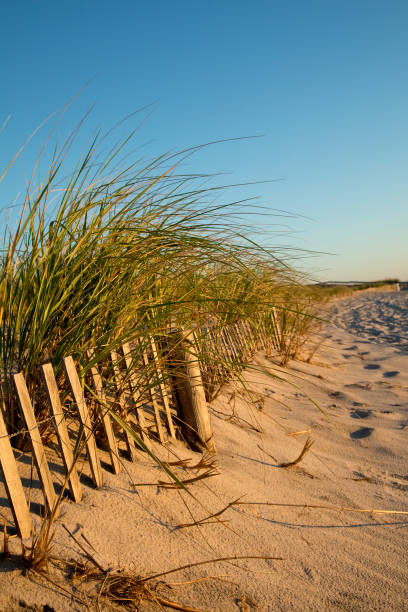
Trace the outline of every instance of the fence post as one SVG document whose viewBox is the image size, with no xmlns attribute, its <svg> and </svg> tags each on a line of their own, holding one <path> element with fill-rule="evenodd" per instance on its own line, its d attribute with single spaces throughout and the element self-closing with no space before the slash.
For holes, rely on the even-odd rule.
<svg viewBox="0 0 408 612">
<path fill-rule="evenodd" d="M 32 529 L 32 523 L 27 503 L 21 481 L 18 472 L 17 465 L 8 435 L 1 408 L 0 409 L 0 467 L 3 473 L 4 484 L 9 501 L 16 528 L 21 538 L 24 539 L 30 536 Z"/>
<path fill-rule="evenodd" d="M 209 412 L 205 395 L 195 343 L 195 338 L 193 330 L 182 330 L 180 336 L 180 360 L 174 373 L 177 398 L 183 419 L 187 425 L 186 432 L 186 436 L 197 445 L 211 452 L 215 452 L 216 448 L 211 425 Z"/>
<path fill-rule="evenodd" d="M 46 390 L 49 405 L 54 418 L 54 424 L 59 442 L 62 458 L 69 481 L 69 485 L 72 497 L 75 502 L 79 502 L 82 498 L 82 489 L 78 473 L 75 465 L 75 459 L 72 450 L 65 418 L 61 403 L 53 368 L 51 363 L 46 363 L 41 366 L 42 373 Z"/>
<path fill-rule="evenodd" d="M 63 366 L 80 419 L 83 429 L 83 434 L 85 443 L 93 481 L 96 487 L 101 487 L 103 484 L 103 476 L 100 462 L 98 457 L 96 443 L 93 431 L 93 427 L 79 378 L 72 356 L 63 358 Z"/>
<path fill-rule="evenodd" d="M 149 451 L 153 450 L 148 433 L 146 421 L 143 407 L 139 393 L 137 384 L 137 380 L 135 372 L 131 348 L 129 343 L 124 343 L 122 346 L 122 350 L 124 355 L 126 367 L 128 371 L 129 375 L 130 388 L 132 393 L 135 410 L 142 434 L 142 439 Z"/>
<path fill-rule="evenodd" d="M 283 349 L 283 344 L 284 340 L 280 323 L 277 311 L 275 307 L 272 307 L 271 314 L 274 327 L 274 335 L 277 349 L 280 353 Z"/>
<path fill-rule="evenodd" d="M 140 337 L 139 340 L 139 344 L 143 352 L 142 355 L 143 361 L 146 371 L 146 378 L 149 388 L 150 397 L 152 402 L 159 439 L 161 444 L 165 444 L 167 440 L 161 419 L 160 410 L 154 389 L 152 387 L 150 377 L 150 364 L 146 346 L 144 344 L 144 338 Z"/>
<path fill-rule="evenodd" d="M 121 417 L 126 424 L 132 429 L 132 423 L 126 407 L 126 400 L 124 396 L 123 379 L 119 364 L 120 361 L 119 356 L 116 350 L 112 350 L 110 354 L 116 388 L 118 396 L 118 401 L 121 411 Z M 133 462 L 137 461 L 137 456 L 134 438 L 131 435 L 127 429 L 125 429 L 125 438 L 129 460 Z"/>
<path fill-rule="evenodd" d="M 103 425 L 108 449 L 111 461 L 112 470 L 114 474 L 118 474 L 121 468 L 118 448 L 112 424 L 112 419 L 107 408 L 107 400 L 103 385 L 102 378 L 96 365 L 90 367 L 90 373 L 98 401 L 101 403 L 99 410 Z M 92 361 L 94 357 L 94 350 L 90 348 L 87 352 L 88 359 Z"/>
<path fill-rule="evenodd" d="M 153 358 L 155 365 L 156 372 L 159 380 L 159 386 L 167 418 L 169 430 L 171 437 L 175 439 L 176 435 L 175 430 L 172 419 L 167 391 L 164 381 L 163 373 L 161 368 L 156 345 L 154 338 L 150 335 L 150 343 L 153 355 Z"/>
<path fill-rule="evenodd" d="M 37 471 L 44 495 L 45 505 L 49 513 L 54 512 L 57 499 L 47 459 L 36 419 L 24 376 L 21 372 L 13 375 L 14 381 L 16 388 L 18 401 L 23 414 L 32 448 L 33 456 Z"/>
</svg>

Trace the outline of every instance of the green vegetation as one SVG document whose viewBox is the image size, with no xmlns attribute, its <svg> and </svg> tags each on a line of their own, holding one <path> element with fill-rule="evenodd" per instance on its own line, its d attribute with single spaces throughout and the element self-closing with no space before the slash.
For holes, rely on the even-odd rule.
<svg viewBox="0 0 408 612">
<path fill-rule="evenodd" d="M 100 148 L 104 138 L 96 138 L 66 180 L 64 162 L 72 144 L 70 137 L 64 146 L 54 154 L 48 170 L 35 188 L 29 185 L 16 229 L 4 234 L 0 275 L 0 318 L 2 329 L 0 348 L 3 410 L 11 432 L 22 427 L 10 377 L 20 370 L 25 375 L 38 419 L 43 420 L 42 436 L 49 431 L 48 410 L 40 383 L 39 365 L 50 360 L 63 387 L 61 364 L 62 357 L 73 354 L 82 365 L 84 380 L 88 367 L 85 356 L 88 349 L 94 349 L 93 363 L 103 363 L 112 349 L 126 342 L 142 339 L 135 349 L 134 359 L 138 361 L 151 333 L 163 347 L 169 336 L 169 325 L 199 328 L 215 325 L 218 329 L 242 318 L 258 329 L 262 321 L 271 334 L 276 333 L 270 315 L 272 306 L 276 307 L 283 328 L 291 327 L 290 351 L 286 339 L 280 345 L 284 362 L 297 353 L 295 338 L 306 333 L 311 316 L 304 317 L 305 294 L 295 271 L 275 254 L 242 237 L 242 227 L 234 224 L 228 205 L 211 204 L 211 190 L 200 187 L 202 177 L 176 174 L 185 153 L 163 155 L 147 163 L 118 168 L 129 140 L 121 142 L 104 156 Z M 147 376 L 140 379 L 141 392 L 145 391 Z M 307 294 L 307 313 L 311 313 L 310 298 Z"/>
</svg>

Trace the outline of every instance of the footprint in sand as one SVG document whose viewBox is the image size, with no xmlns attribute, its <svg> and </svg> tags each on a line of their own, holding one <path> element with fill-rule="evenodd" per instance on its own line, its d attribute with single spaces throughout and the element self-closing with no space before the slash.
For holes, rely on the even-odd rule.
<svg viewBox="0 0 408 612">
<path fill-rule="evenodd" d="M 303 569 L 305 574 L 310 581 L 314 581 L 314 574 L 312 570 L 308 567 L 304 566 Z"/>
<path fill-rule="evenodd" d="M 398 371 L 388 371 L 383 373 L 383 377 L 387 378 L 391 378 L 396 376 L 399 375 L 400 372 Z"/>
<path fill-rule="evenodd" d="M 372 410 L 365 410 L 357 409 L 352 411 L 351 410 L 350 416 L 355 419 L 363 419 L 367 418 L 372 414 Z"/>
<path fill-rule="evenodd" d="M 394 474 L 389 475 L 395 480 L 390 480 L 389 484 L 393 487 L 402 491 L 408 491 L 408 483 L 407 485 L 408 476 L 404 475 Z"/>
<path fill-rule="evenodd" d="M 360 471 L 353 471 L 353 477 L 352 479 L 359 482 L 364 481 L 369 482 L 373 482 L 373 477 L 367 475 Z"/>
<path fill-rule="evenodd" d="M 381 366 L 377 364 L 368 364 L 364 366 L 364 369 L 369 370 L 376 370 L 381 368 Z"/>
<path fill-rule="evenodd" d="M 367 382 L 363 382 L 361 383 L 355 383 L 345 384 L 345 387 L 352 388 L 356 388 L 361 389 L 368 390 L 372 389 L 372 383 Z"/>
<path fill-rule="evenodd" d="M 344 350 L 350 351 L 355 350 L 358 348 L 357 345 L 353 345 L 353 346 L 345 348 Z"/>
<path fill-rule="evenodd" d="M 373 428 L 367 427 L 363 427 L 356 430 L 354 432 L 350 433 L 350 438 L 355 439 L 362 439 L 370 436 L 374 430 Z"/>
<path fill-rule="evenodd" d="M 334 391 L 329 393 L 329 396 L 332 397 L 344 399 L 347 397 L 343 392 L 339 391 Z"/>
</svg>

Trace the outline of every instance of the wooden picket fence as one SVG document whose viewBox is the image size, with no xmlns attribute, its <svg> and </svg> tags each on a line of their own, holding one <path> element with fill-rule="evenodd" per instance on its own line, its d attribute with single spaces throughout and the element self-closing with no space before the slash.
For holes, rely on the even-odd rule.
<svg viewBox="0 0 408 612">
<path fill-rule="evenodd" d="M 196 336 L 196 351 L 199 357 L 201 372 L 208 402 L 217 395 L 223 384 L 243 370 L 256 352 L 261 349 L 270 355 L 279 353 L 281 349 L 282 336 L 279 324 L 278 316 L 274 308 L 269 311 L 268 330 L 265 325 L 265 321 L 261 319 L 256 327 L 254 323 L 243 320 L 237 321 L 233 324 L 220 326 L 214 325 L 204 330 L 199 330 Z"/>
<path fill-rule="evenodd" d="M 76 432 L 68 425 L 67 412 L 63 405 L 53 366 L 49 362 L 40 366 L 52 423 L 55 429 L 58 451 L 64 467 L 67 488 L 72 499 L 77 502 L 82 499 L 82 487 L 77 462 L 81 447 L 85 446 L 91 478 L 95 487 L 103 486 L 103 472 L 95 434 L 96 428 L 101 428 L 110 460 L 110 468 L 116 475 L 121 469 L 118 436 L 125 442 L 128 460 L 136 461 L 137 449 L 152 451 L 152 439 L 162 444 L 181 435 L 185 439 L 215 453 L 215 446 L 207 403 L 215 379 L 222 384 L 238 369 L 243 368 L 259 347 L 268 350 L 268 343 L 275 342 L 266 331 L 262 323 L 256 328 L 243 320 L 234 324 L 220 328 L 214 325 L 205 330 L 179 331 L 180 361 L 183 367 L 172 368 L 170 363 L 166 365 L 168 372 L 163 372 L 163 359 L 153 338 L 148 337 L 148 347 L 142 351 L 142 364 L 133 362 L 131 345 L 125 344 L 109 355 L 114 380 L 107 390 L 98 365 L 93 363 L 93 351 L 88 351 L 87 356 L 93 389 L 92 398 L 85 394 L 82 374 L 71 355 L 63 359 L 63 370 L 76 416 Z M 31 446 L 33 459 L 41 486 L 46 512 L 51 513 L 57 506 L 58 501 L 38 423 L 24 375 L 18 372 L 13 376 L 18 402 L 24 421 L 26 434 Z M 18 534 L 24 539 L 32 534 L 32 520 L 10 439 L 3 416 L 0 409 L 0 461 L 6 493 Z M 139 395 L 138 377 L 145 371 L 155 375 L 147 386 L 150 396 L 149 401 Z M 115 403 L 116 411 L 111 409 Z"/>
</svg>

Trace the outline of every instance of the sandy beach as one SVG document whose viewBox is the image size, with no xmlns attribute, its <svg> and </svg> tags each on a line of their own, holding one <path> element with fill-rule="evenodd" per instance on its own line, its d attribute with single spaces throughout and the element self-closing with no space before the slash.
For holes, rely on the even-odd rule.
<svg viewBox="0 0 408 612">
<path fill-rule="evenodd" d="M 65 3 L 3 2 L 0 24 L 3 49 L 0 129 L 3 161 L 0 173 L 0 612 L 408 612 L 408 301 L 407 112 L 408 2 L 304 2 L 179 2 Z"/>
<path fill-rule="evenodd" d="M 87 485 L 81 503 L 64 502 L 56 525 L 52 554 L 66 558 L 83 558 L 83 553 L 61 525 L 65 525 L 102 566 L 147 576 L 209 559 L 248 555 L 278 558 L 233 560 L 189 568 L 161 577 L 170 587 L 160 584 L 156 590 L 164 597 L 199 610 L 235 611 L 266 610 L 406 610 L 408 597 L 408 514 L 377 513 L 371 510 L 408 512 L 408 292 L 392 293 L 361 293 L 335 301 L 332 323 L 325 325 L 311 361 L 292 362 L 284 369 L 260 352 L 245 373 L 246 387 L 240 383 L 228 384 L 210 406 L 217 449 L 215 475 L 190 485 L 192 497 L 179 490 L 159 487 L 157 483 L 168 478 L 141 453 L 137 463 L 126 462 L 119 477 L 105 472 L 105 484 L 99 491 Z M 78 583 L 71 583 L 55 570 L 51 582 L 34 574 L 24 576 L 20 562 L 12 558 L 0 560 L 0 610 L 73 610 L 96 609 Z M 201 456 L 188 450 L 180 443 L 160 451 L 163 460 L 190 459 L 190 466 L 198 463 Z M 309 436 L 314 444 L 299 464 L 288 469 L 280 466 L 297 458 Z M 219 512 L 238 498 L 240 502 L 201 525 L 179 527 Z M 30 479 L 30 463 L 24 455 L 19 461 L 26 486 Z M 34 511 L 41 498 L 35 472 L 31 497 Z M 174 468 L 180 477 L 190 478 L 206 470 Z M 8 517 L 4 490 L 0 487 L 0 510 Z M 159 610 L 157 603 L 143 602 L 140 610 Z M 115 608 L 101 599 L 98 604 L 101 611 Z M 13 552 L 21 549 L 16 537 L 9 542 Z M 61 471 L 56 460 L 53 474 L 61 480 Z"/>
</svg>

